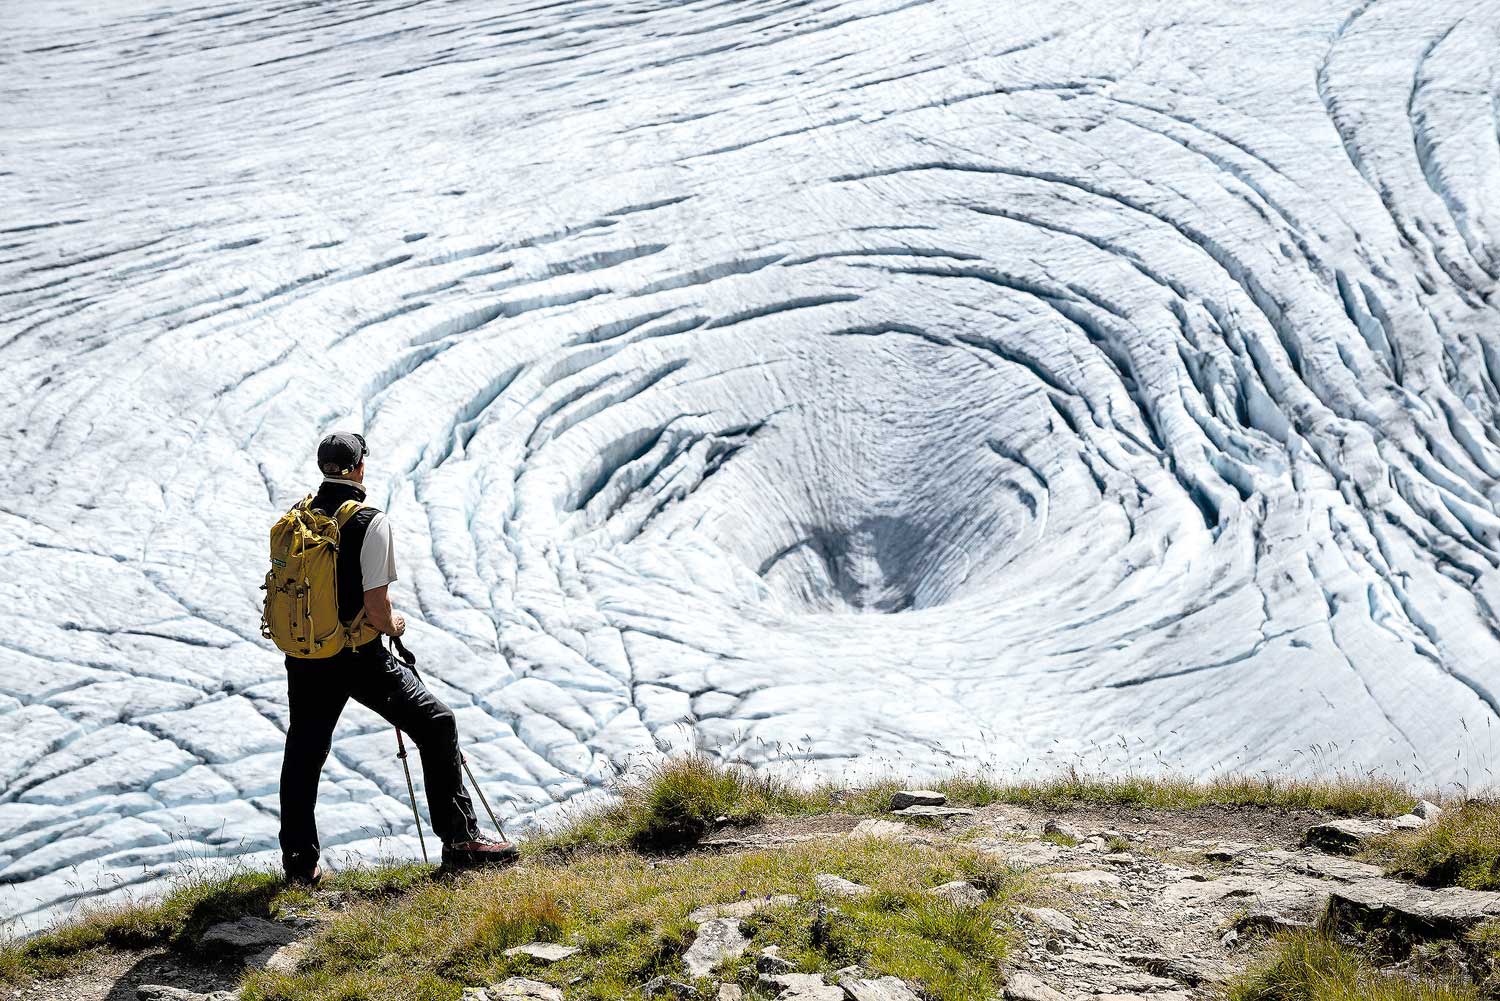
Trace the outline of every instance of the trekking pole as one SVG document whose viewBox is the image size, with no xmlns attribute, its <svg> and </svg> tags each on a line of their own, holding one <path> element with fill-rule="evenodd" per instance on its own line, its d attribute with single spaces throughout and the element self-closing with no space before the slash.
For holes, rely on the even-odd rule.
<svg viewBox="0 0 1500 1001">
<path fill-rule="evenodd" d="M 506 839 L 504 829 L 490 805 L 480 785 L 475 778 L 465 755 L 460 751 L 461 762 L 464 771 L 501 838 Z M 416 676 L 420 678 L 415 666 L 416 658 L 404 645 L 399 637 L 391 635 L 390 639 L 393 647 L 402 661 Z"/>
<path fill-rule="evenodd" d="M 430 864 L 417 806 L 415 800 L 415 793 L 404 740 L 401 730 L 397 728 L 396 732 L 398 747 L 398 757 L 402 763 L 416 827 L 419 837 L 424 864 Z"/>
</svg>

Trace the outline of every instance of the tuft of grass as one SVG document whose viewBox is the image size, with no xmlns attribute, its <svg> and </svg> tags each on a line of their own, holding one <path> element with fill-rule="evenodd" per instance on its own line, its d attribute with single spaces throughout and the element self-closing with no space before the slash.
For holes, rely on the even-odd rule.
<svg viewBox="0 0 1500 1001">
<path fill-rule="evenodd" d="M 1041 840 L 1054 844 L 1060 847 L 1069 848 L 1075 847 L 1080 843 L 1078 839 L 1070 835 L 1056 831 L 1049 831 L 1041 834 Z"/>
<path fill-rule="evenodd" d="M 1366 857 L 1385 864 L 1392 873 L 1434 887 L 1458 886 L 1479 890 L 1500 890 L 1500 802 L 1469 802 L 1455 809 L 1447 810 L 1434 822 L 1415 831 L 1394 833 L 1374 840 Z"/>
<path fill-rule="evenodd" d="M 880 839 L 830 838 L 802 844 L 735 854 L 701 854 L 663 860 L 628 851 L 579 853 L 564 859 L 531 857 L 512 869 L 417 885 L 399 898 L 359 902 L 333 920 L 313 941 L 308 955 L 296 974 L 254 973 L 245 984 L 244 1001 L 320 1001 L 331 998 L 455 1000 L 464 986 L 524 976 L 565 987 L 579 1001 L 612 1001 L 639 997 L 639 986 L 658 974 L 685 979 L 681 958 L 696 928 L 687 915 L 699 906 L 784 895 L 799 898 L 796 904 L 766 907 L 744 920 L 756 948 L 774 943 L 803 970 L 830 972 L 859 961 L 873 970 L 918 981 L 933 1001 L 953 1001 L 998 996 L 1009 942 L 1006 926 L 1011 903 L 1025 886 L 1012 871 L 964 845 L 904 845 Z M 827 871 L 863 883 L 875 892 L 818 913 L 814 877 Z M 580 949 L 574 956 L 549 966 L 505 954 L 506 948 L 534 940 L 558 941 Z M 966 879 L 992 894 L 979 908 L 963 910 L 925 891 L 953 879 Z M 729 979 L 751 960 L 743 958 L 721 973 Z"/>
<path fill-rule="evenodd" d="M 1384 972 L 1370 965 L 1360 953 L 1337 942 L 1322 929 L 1305 929 L 1282 935 L 1275 941 L 1273 954 L 1261 965 L 1229 984 L 1225 1001 L 1477 1001 L 1477 991 L 1468 984 L 1414 979 L 1398 974 Z"/>
<path fill-rule="evenodd" d="M 1144 809 L 1181 810 L 1215 806 L 1317 811 L 1343 815 L 1398 816 L 1413 809 L 1418 798 L 1407 788 L 1391 780 L 1373 776 L 1341 776 L 1317 780 L 1262 776 L 1224 776 L 1205 781 L 1169 775 L 1096 776 L 1071 770 L 1050 778 L 999 784 L 976 775 L 960 776 L 937 786 L 956 802 L 979 806 L 1000 802 L 1061 811 L 1080 806 L 1123 806 Z"/>
<path fill-rule="evenodd" d="M 171 891 L 161 899 L 86 906 L 77 915 L 45 933 L 0 947 L 0 983 L 16 983 L 67 975 L 94 954 L 106 949 L 140 949 L 165 946 L 192 952 L 200 935 L 213 924 L 247 915 L 271 916 L 274 904 L 285 885 L 280 876 L 268 872 L 243 870 L 228 873 L 201 872 L 180 877 Z"/>
</svg>

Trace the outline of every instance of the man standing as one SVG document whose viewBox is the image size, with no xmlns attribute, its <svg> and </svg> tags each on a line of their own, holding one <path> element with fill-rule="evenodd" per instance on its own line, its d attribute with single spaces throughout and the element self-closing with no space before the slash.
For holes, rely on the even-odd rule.
<svg viewBox="0 0 1500 1001">
<path fill-rule="evenodd" d="M 354 699 L 412 737 L 419 750 L 432 826 L 443 843 L 442 860 L 446 868 L 467 869 L 512 862 L 518 853 L 514 845 L 482 836 L 462 780 L 462 762 L 454 713 L 430 693 L 419 678 L 385 649 L 380 635 L 402 636 L 406 620 L 392 609 L 387 589 L 396 578 L 393 536 L 388 518 L 376 508 L 360 505 L 339 531 L 336 558 L 337 605 L 339 622 L 346 630 L 347 644 L 333 656 L 314 659 L 287 655 L 289 722 L 280 785 L 281 817 L 280 842 L 287 879 L 315 885 L 322 877 L 314 812 L 321 770 L 330 751 L 334 729 L 348 699 Z M 316 459 L 325 477 L 309 506 L 331 517 L 350 499 L 363 504 L 367 446 L 361 434 L 333 433 L 321 440 Z"/>
</svg>

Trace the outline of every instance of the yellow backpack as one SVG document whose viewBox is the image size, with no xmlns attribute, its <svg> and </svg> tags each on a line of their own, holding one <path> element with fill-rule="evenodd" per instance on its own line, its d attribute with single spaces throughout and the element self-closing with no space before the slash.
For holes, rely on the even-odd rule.
<svg viewBox="0 0 1500 1001">
<path fill-rule="evenodd" d="M 340 534 L 347 521 L 363 506 L 357 499 L 344 502 L 333 517 L 313 508 L 310 495 L 283 515 L 270 530 L 270 569 L 262 586 L 266 593 L 261 625 L 263 637 L 271 639 L 281 651 L 299 658 L 316 659 L 332 657 L 346 647 L 362 645 L 380 634 L 366 620 L 363 608 L 348 626 L 340 622 L 338 606 L 337 557 Z"/>
</svg>

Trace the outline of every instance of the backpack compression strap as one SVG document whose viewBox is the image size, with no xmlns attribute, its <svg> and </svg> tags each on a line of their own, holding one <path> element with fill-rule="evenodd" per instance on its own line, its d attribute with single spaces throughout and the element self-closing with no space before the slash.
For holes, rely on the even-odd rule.
<svg viewBox="0 0 1500 1001">
<path fill-rule="evenodd" d="M 346 647 L 353 648 L 360 644 L 361 639 L 366 642 L 381 635 L 369 621 L 362 607 L 345 628 L 345 639 Z M 359 500 L 351 499 L 342 504 L 335 515 L 340 534 L 348 522 L 357 512 L 366 506 Z"/>
</svg>

